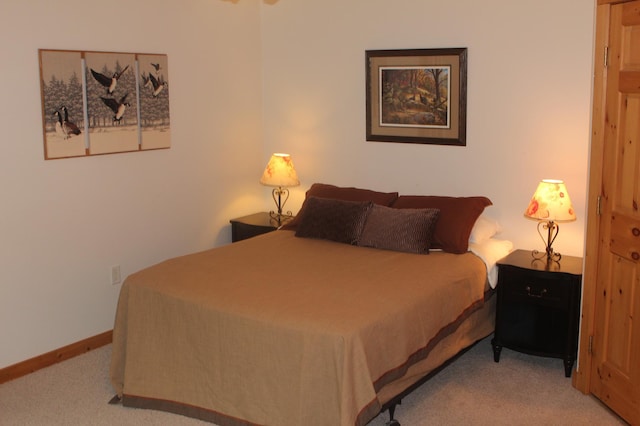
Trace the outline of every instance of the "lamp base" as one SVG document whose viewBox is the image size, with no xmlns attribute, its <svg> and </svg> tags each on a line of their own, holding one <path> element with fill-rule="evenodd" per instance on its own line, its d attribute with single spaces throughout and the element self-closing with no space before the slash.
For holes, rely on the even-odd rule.
<svg viewBox="0 0 640 426">
<path fill-rule="evenodd" d="M 272 196 L 277 207 L 277 211 L 270 211 L 269 213 L 272 219 L 272 220 L 276 221 L 278 226 L 291 219 L 293 216 L 292 212 L 290 211 L 283 213 L 283 208 L 285 204 L 289 197 L 289 189 L 281 187 L 277 187 L 272 190 Z"/>
<path fill-rule="evenodd" d="M 544 260 L 547 262 L 551 262 L 553 261 L 559 263 L 561 259 L 561 254 L 552 250 L 552 252 L 550 253 L 540 251 L 536 250 L 532 250 L 531 253 L 532 253 L 532 257 L 536 260 Z"/>
<path fill-rule="evenodd" d="M 272 211 L 270 211 L 269 214 L 271 218 L 271 221 L 279 227 L 280 226 L 284 224 L 290 220 L 293 219 L 293 215 L 291 211 L 287 211 L 286 213 L 280 213 Z"/>
<path fill-rule="evenodd" d="M 543 260 L 546 258 L 547 263 L 554 261 L 559 263 L 561 258 L 561 254 L 553 250 L 552 245 L 559 232 L 559 225 L 553 221 L 548 221 L 546 222 L 539 222 L 537 229 L 540 236 L 546 246 L 544 253 L 537 250 L 533 250 L 532 253 L 533 258 L 537 260 Z M 546 241 L 541 229 L 547 229 L 547 236 Z"/>
</svg>

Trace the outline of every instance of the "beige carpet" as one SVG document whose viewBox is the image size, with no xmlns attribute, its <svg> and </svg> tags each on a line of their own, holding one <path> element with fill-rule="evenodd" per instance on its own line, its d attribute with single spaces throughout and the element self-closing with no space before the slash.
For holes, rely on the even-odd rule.
<svg viewBox="0 0 640 426">
<path fill-rule="evenodd" d="M 396 410 L 396 418 L 403 426 L 438 425 L 596 425 L 600 426 L 625 424 L 591 396 L 585 396 L 571 387 L 571 379 L 565 378 L 561 360 L 529 356 L 504 349 L 499 363 L 494 363 L 489 337 L 481 342 L 438 375 L 406 398 Z M 173 426 L 210 424 L 174 414 L 109 405 L 113 392 L 108 379 L 108 370 L 111 344 L 99 349 L 16 380 L 0 385 L 0 425 L 49 425 L 169 425 Z M 384 426 L 389 419 L 386 412 L 371 421 L 369 426 Z"/>
</svg>

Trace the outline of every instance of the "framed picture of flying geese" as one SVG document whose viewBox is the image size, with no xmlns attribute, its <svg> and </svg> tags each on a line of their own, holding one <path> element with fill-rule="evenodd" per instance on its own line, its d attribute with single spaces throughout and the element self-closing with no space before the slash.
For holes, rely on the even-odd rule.
<svg viewBox="0 0 640 426">
<path fill-rule="evenodd" d="M 90 154 L 99 154 L 132 151 L 137 151 L 139 147 L 138 120 L 136 93 L 137 89 L 135 67 L 135 54 L 92 52 L 86 52 L 85 57 L 86 69 L 85 73 L 89 136 L 89 146 Z"/>
<path fill-rule="evenodd" d="M 170 148 L 170 115 L 169 106 L 168 65 L 167 55 L 138 54 L 137 58 L 139 83 L 138 88 L 140 95 L 140 116 L 141 150 L 164 148 Z"/>
<path fill-rule="evenodd" d="M 39 49 L 45 159 L 53 159 L 170 148 L 170 132 L 168 62 L 167 55 L 157 54 L 53 50 Z"/>
</svg>

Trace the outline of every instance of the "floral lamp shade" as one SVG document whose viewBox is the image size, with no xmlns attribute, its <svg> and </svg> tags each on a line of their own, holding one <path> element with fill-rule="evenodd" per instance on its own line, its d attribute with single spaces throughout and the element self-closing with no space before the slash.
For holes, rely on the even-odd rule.
<svg viewBox="0 0 640 426">
<path fill-rule="evenodd" d="M 260 180 L 260 183 L 267 186 L 278 187 L 289 187 L 298 186 L 300 183 L 290 155 L 282 153 L 274 153 L 271 157 L 266 167 Z"/>
<path fill-rule="evenodd" d="M 547 262 L 554 261 L 559 262 L 561 258 L 561 254 L 552 249 L 552 245 L 559 232 L 559 227 L 558 222 L 568 222 L 576 220 L 576 216 L 564 182 L 560 180 L 543 179 L 539 184 L 524 214 L 526 218 L 538 221 L 538 233 L 546 246 L 544 253 L 535 250 L 531 252 L 535 259 L 541 259 L 546 257 Z M 544 232 L 546 230 L 547 234 L 545 239 Z"/>
<path fill-rule="evenodd" d="M 576 220 L 576 216 L 568 193 L 565 185 L 562 180 L 557 180 L 545 179 L 540 182 L 524 214 L 527 218 L 540 221 L 559 222 L 568 222 Z"/>
</svg>

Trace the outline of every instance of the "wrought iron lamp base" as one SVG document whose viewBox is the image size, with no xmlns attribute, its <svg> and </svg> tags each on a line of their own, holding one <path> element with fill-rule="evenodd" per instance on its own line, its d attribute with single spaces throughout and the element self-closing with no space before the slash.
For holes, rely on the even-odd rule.
<svg viewBox="0 0 640 426">
<path fill-rule="evenodd" d="M 546 258 L 546 262 L 556 261 L 554 262 L 559 262 L 561 258 L 561 254 L 553 250 L 552 245 L 559 232 L 559 225 L 553 221 L 549 221 L 545 222 L 539 222 L 537 228 L 538 232 L 546 247 L 544 252 L 533 250 L 531 255 L 538 260 L 543 260 Z M 543 229 L 547 229 L 547 236 L 546 241 L 542 231 Z"/>
<path fill-rule="evenodd" d="M 281 187 L 277 187 L 272 190 L 272 196 L 276 205 L 277 211 L 270 211 L 269 213 L 272 219 L 277 222 L 278 226 L 282 225 L 285 222 L 293 217 L 292 211 L 287 211 L 283 214 L 283 208 L 285 204 L 289 197 L 289 189 Z"/>
</svg>

